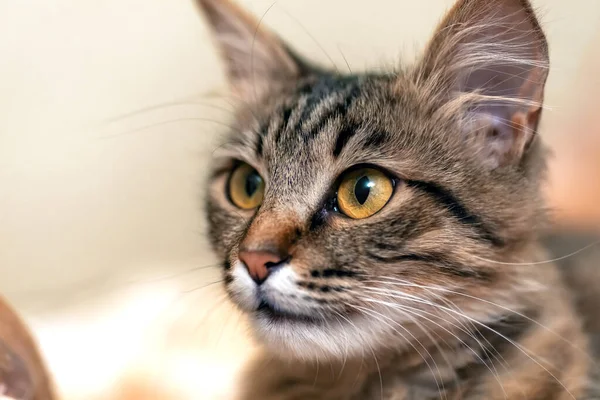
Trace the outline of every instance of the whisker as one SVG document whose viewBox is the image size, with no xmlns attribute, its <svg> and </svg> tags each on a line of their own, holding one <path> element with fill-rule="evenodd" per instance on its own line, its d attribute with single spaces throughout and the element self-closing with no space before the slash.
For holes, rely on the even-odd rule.
<svg viewBox="0 0 600 400">
<path fill-rule="evenodd" d="M 499 308 L 525 319 L 530 322 L 550 333 L 568 345 L 575 350 L 586 356 L 587 359 L 596 365 L 597 361 L 582 349 L 571 342 L 555 331 L 536 320 L 520 312 L 494 302 L 481 298 L 446 288 L 437 286 L 432 286 L 416 284 L 411 282 L 391 277 L 387 277 L 392 281 L 371 281 L 375 283 L 394 285 L 407 286 L 449 293 L 485 303 Z"/>
<path fill-rule="evenodd" d="M 141 127 L 126 131 L 113 134 L 103 135 L 97 136 L 98 139 L 112 139 L 116 137 L 121 137 L 127 135 L 134 134 L 143 131 L 147 129 L 156 127 L 166 125 L 172 124 L 178 122 L 191 121 L 210 122 L 227 128 L 231 131 L 236 131 L 238 129 L 224 122 L 208 118 L 192 117 L 186 117 L 184 118 L 179 118 L 166 121 L 163 121 L 151 124 L 145 125 Z M 240 134 L 243 132 L 239 132 Z"/>
<path fill-rule="evenodd" d="M 227 302 L 223 300 L 226 300 L 229 296 L 225 293 L 221 293 L 220 295 L 214 298 L 214 303 L 216 303 L 216 306 L 212 306 L 208 312 L 202 315 L 199 321 L 196 325 L 193 330 L 193 334 L 196 334 L 201 327 L 202 327 L 206 320 L 207 320 L 218 310 Z M 222 328 L 222 333 L 224 330 Z"/>
<path fill-rule="evenodd" d="M 472 335 L 467 326 L 468 323 L 474 331 L 478 331 L 473 324 L 468 321 L 461 321 L 453 315 L 449 315 L 461 326 L 458 328 L 471 337 L 477 342 L 482 349 L 484 348 L 479 341 L 479 340 Z M 424 289 L 429 293 L 433 295 L 437 299 L 454 308 L 462 313 L 462 310 L 456 304 L 445 298 L 434 293 L 427 289 Z M 502 355 L 501 355 L 496 351 L 493 355 L 502 365 L 505 361 Z M 484 337 L 482 339 L 495 350 L 495 347 Z M 384 291 L 383 289 L 376 288 L 377 292 Z M 408 286 L 418 287 L 417 285 L 409 284 Z M 497 359 L 499 355 L 502 360 Z M 395 290 L 394 292 L 389 293 L 396 294 Z M 418 285 L 420 287 L 424 287 L 422 285 Z M 464 326 L 464 330 L 460 328 Z M 374 288 L 369 290 L 375 290 Z M 417 298 L 417 296 L 413 296 Z"/>
<path fill-rule="evenodd" d="M 371 345 L 368 345 L 369 348 L 374 359 L 378 371 L 380 384 L 380 388 L 381 400 L 385 400 L 383 398 L 383 380 L 380 365 L 379 367 L 379 363 L 375 355 L 375 353 Z"/>
<path fill-rule="evenodd" d="M 340 72 L 335 62 L 334 61 L 324 48 L 308 30 L 297 18 L 292 15 L 286 10 L 283 7 L 279 6 L 281 10 L 301 28 L 305 33 L 319 48 L 323 53 L 329 60 L 331 62 L 332 66 L 336 71 L 339 75 Z"/>
<path fill-rule="evenodd" d="M 220 342 L 225 331 L 225 329 L 231 318 L 233 313 L 227 313 L 228 315 L 226 321 L 223 322 L 222 325 L 220 334 L 215 345 L 218 346 Z M 237 320 L 239 321 L 240 316 L 238 313 L 238 317 Z M 220 306 L 221 306 L 225 303 L 221 302 Z M 216 307 L 211 311 L 213 311 L 218 307 Z"/>
<path fill-rule="evenodd" d="M 556 258 L 548 260 L 543 261 L 514 263 L 510 262 L 504 262 L 483 258 L 473 255 L 472 256 L 483 261 L 489 262 L 501 265 L 522 266 L 528 266 L 539 265 L 557 262 L 569 258 L 585 251 L 595 246 L 600 244 L 600 240 L 598 240 L 578 250 L 566 255 Z"/>
<path fill-rule="evenodd" d="M 276 4 L 278 0 L 275 0 L 265 11 L 262 15 L 257 23 L 253 36 L 251 47 L 250 68 L 251 76 L 253 83 L 254 96 L 254 100 L 257 105 L 258 102 L 258 95 L 256 87 L 255 74 L 255 64 L 254 55 L 256 38 L 261 25 L 264 19 L 270 11 Z"/>
<path fill-rule="evenodd" d="M 141 108 L 140 109 L 125 113 L 100 121 L 101 124 L 110 124 L 125 119 L 142 114 L 149 112 L 167 108 L 188 105 L 196 105 L 214 109 L 224 111 L 228 113 L 232 113 L 234 109 L 229 109 L 213 104 L 193 100 L 194 96 L 188 100 L 187 99 L 175 101 L 171 101 L 157 104 Z"/>
<path fill-rule="evenodd" d="M 313 388 L 316 387 L 317 382 L 318 378 L 320 365 L 319 363 L 319 359 L 317 356 L 316 363 L 316 369 L 315 376 L 313 384 Z"/>
<path fill-rule="evenodd" d="M 218 263 L 197 267 L 190 268 L 183 271 L 172 274 L 150 279 L 144 280 L 139 280 L 129 281 L 125 283 L 125 285 L 140 284 L 153 283 L 160 282 L 179 277 L 186 275 L 190 273 L 206 269 L 219 267 L 223 264 L 219 263 Z"/>
<path fill-rule="evenodd" d="M 429 339 L 433 342 L 437 349 L 444 358 L 448 365 L 452 364 L 449 361 L 445 356 L 445 354 L 439 346 L 437 342 L 423 326 L 418 321 L 411 317 L 412 316 L 407 315 L 424 333 Z M 446 340 L 442 339 L 440 335 L 436 333 L 436 334 L 445 344 L 449 346 L 449 345 Z M 377 290 L 376 293 L 379 294 L 383 294 L 386 296 L 388 295 L 385 293 L 381 293 L 384 291 Z M 364 289 L 364 290 L 373 292 L 375 289 L 368 288 Z M 393 292 L 396 293 L 398 292 Z"/>
<path fill-rule="evenodd" d="M 196 288 L 182 291 L 181 293 L 183 294 L 187 294 L 195 292 L 206 288 L 219 283 L 224 282 L 224 279 L 219 279 L 221 280 L 214 281 Z"/>
<path fill-rule="evenodd" d="M 441 310 L 449 312 L 456 313 L 463 317 L 468 319 L 502 338 L 517 348 L 523 354 L 547 373 L 575 400 L 577 399 L 574 396 L 564 384 L 550 371 L 537 360 L 532 356 L 538 357 L 537 355 L 496 330 L 481 322 L 463 313 L 459 313 L 449 308 L 434 303 L 428 302 L 424 303 L 437 308 Z M 412 301 L 416 301 L 415 299 L 409 299 Z M 529 354 L 530 352 L 533 356 Z"/>
<path fill-rule="evenodd" d="M 407 313 L 409 310 L 403 309 L 406 315 L 427 337 L 434 345 L 443 359 L 451 370 L 453 370 L 452 366 L 449 360 L 446 355 L 445 351 L 441 348 L 438 341 L 434 339 L 430 332 L 415 318 L 411 315 Z M 440 376 L 441 385 L 441 389 L 444 391 L 443 396 L 445 398 L 447 398 L 445 391 L 444 379 Z M 437 332 L 436 335 L 448 346 L 447 341 L 440 336 Z M 458 387 L 458 379 L 455 373 L 454 378 L 455 382 Z M 441 373 L 438 367 L 438 372 L 441 376 Z M 440 391 L 440 397 L 442 397 L 442 394 Z M 438 389 L 439 392 L 439 386 Z"/>
<path fill-rule="evenodd" d="M 474 339 L 481 348 L 485 350 L 489 349 L 492 357 L 502 366 L 503 366 L 505 371 L 512 375 L 509 369 L 508 364 L 506 360 L 503 356 L 496 348 L 486 337 L 481 334 L 480 330 L 477 329 L 474 324 L 469 321 L 464 321 L 461 325 L 466 327 L 467 325 L 472 329 L 474 333 L 468 336 Z M 441 297 L 441 299 L 445 304 L 459 312 L 464 313 L 464 311 L 457 305 L 453 302 L 448 299 Z M 490 348 L 483 347 L 475 335 L 476 334 L 485 342 L 484 344 Z M 460 323 L 456 317 L 452 316 L 453 319 L 459 323 Z M 496 370 L 495 364 L 492 362 L 492 367 Z M 470 332 L 468 328 L 466 330 Z"/>
<path fill-rule="evenodd" d="M 365 341 L 375 361 L 379 376 L 380 386 L 381 399 L 383 400 L 383 380 L 380 367 L 372 347 L 368 342 L 369 341 Z M 336 312 L 339 316 L 349 323 L 355 330 L 358 335 L 362 337 L 362 336 L 361 332 L 351 320 L 344 316 L 340 313 Z M 364 361 L 364 349 L 363 351 L 363 360 L 361 360 L 361 371 L 362 369 L 362 361 Z M 404 336 L 398 332 L 403 338 Z"/>
<path fill-rule="evenodd" d="M 352 74 L 353 73 L 349 63 L 346 57 L 342 51 L 340 46 L 341 45 L 337 44 L 337 48 L 345 63 L 347 67 L 350 74 Z"/>
<path fill-rule="evenodd" d="M 400 309 L 406 312 L 414 314 L 437 326 L 455 338 L 464 346 L 470 350 L 473 354 L 493 375 L 505 394 L 506 399 L 507 395 L 500 380 L 499 374 L 493 363 L 490 365 L 470 346 L 454 333 L 440 324 L 422 315 L 424 314 L 441 319 L 443 321 L 448 323 L 461 331 L 473 339 L 481 348 L 485 350 L 477 338 L 472 335 L 468 330 L 464 329 L 449 321 L 442 318 L 442 316 L 422 310 L 418 310 L 412 307 L 398 304 L 385 302 L 370 298 L 363 298 L 363 300 L 383 305 L 395 309 Z M 504 366 L 505 370 L 510 373 L 510 372 L 506 366 Z M 448 360 L 449 367 L 453 368 Z M 446 344 L 448 343 L 444 340 Z"/>
<path fill-rule="evenodd" d="M 392 319 L 374 310 L 369 309 L 365 307 L 348 304 L 351 307 L 375 317 L 375 318 L 386 325 L 403 338 L 406 342 L 410 344 L 423 360 L 430 370 L 440 393 L 443 387 L 438 380 L 438 376 L 441 380 L 441 372 L 436 362 L 431 354 L 423 344 L 406 328 Z M 407 340 L 406 337 L 395 328 L 380 318 L 386 319 L 397 325 L 417 342 L 426 353 L 427 357 L 422 354 L 412 342 Z M 428 360 L 431 360 L 437 371 L 437 376 L 432 367 Z"/>
<path fill-rule="evenodd" d="M 340 326 L 342 334 L 344 335 L 345 343 L 345 348 L 342 365 L 340 371 L 338 375 L 338 379 L 341 377 L 346 364 L 349 351 L 349 340 L 345 330 L 340 320 L 337 316 L 343 317 L 340 313 L 334 310 L 334 313 L 337 314 L 336 319 L 336 320 Z"/>
</svg>

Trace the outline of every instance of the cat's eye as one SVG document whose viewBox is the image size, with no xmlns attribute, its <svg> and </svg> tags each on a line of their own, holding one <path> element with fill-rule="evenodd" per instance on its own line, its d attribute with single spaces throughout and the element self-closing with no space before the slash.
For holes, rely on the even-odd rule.
<svg viewBox="0 0 600 400">
<path fill-rule="evenodd" d="M 242 163 L 234 169 L 229 180 L 228 187 L 228 194 L 233 204 L 242 209 L 252 209 L 257 207 L 262 203 L 265 185 L 263 179 L 255 169 L 246 163 Z"/>
<path fill-rule="evenodd" d="M 394 184 L 392 180 L 383 172 L 373 168 L 361 168 L 349 172 L 344 175 L 339 186 L 337 196 L 337 203 L 341 212 L 353 219 L 361 219 L 369 217 L 381 210 L 387 204 L 393 193 Z"/>
</svg>

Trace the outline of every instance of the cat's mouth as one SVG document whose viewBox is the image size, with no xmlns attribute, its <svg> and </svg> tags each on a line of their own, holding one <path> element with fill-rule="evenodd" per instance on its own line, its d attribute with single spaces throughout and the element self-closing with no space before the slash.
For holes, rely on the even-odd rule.
<svg viewBox="0 0 600 400">
<path fill-rule="evenodd" d="M 324 319 L 319 317 L 298 314 L 281 309 L 264 300 L 262 300 L 256 310 L 256 313 L 259 318 L 267 319 L 271 323 L 297 323 L 315 325 L 324 323 Z"/>
</svg>

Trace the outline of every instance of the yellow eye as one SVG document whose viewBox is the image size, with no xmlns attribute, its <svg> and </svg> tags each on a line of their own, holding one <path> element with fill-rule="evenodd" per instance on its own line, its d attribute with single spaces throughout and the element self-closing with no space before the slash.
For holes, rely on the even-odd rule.
<svg viewBox="0 0 600 400">
<path fill-rule="evenodd" d="M 344 176 L 338 190 L 337 199 L 338 206 L 343 213 L 354 219 L 360 219 L 370 217 L 382 209 L 387 203 L 391 197 L 393 192 L 393 181 L 381 171 L 371 168 L 364 168 L 351 171 Z"/>
<path fill-rule="evenodd" d="M 229 196 L 233 204 L 242 209 L 252 209 L 257 207 L 262 203 L 264 192 L 264 182 L 262 178 L 254 168 L 247 164 L 243 163 L 234 170 L 229 180 L 228 187 Z"/>
</svg>

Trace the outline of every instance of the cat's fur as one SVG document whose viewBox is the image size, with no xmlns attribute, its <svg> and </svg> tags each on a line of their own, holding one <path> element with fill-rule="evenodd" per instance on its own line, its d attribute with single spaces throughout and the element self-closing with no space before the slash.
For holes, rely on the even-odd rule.
<svg viewBox="0 0 600 400">
<path fill-rule="evenodd" d="M 590 399 L 599 398 L 589 341 L 563 278 L 539 242 L 546 220 L 541 188 L 545 173 L 546 151 L 537 133 L 549 60 L 546 40 L 528 0 L 460 0 L 445 18 L 419 62 L 390 73 L 343 75 L 318 68 L 303 60 L 246 13 L 227 0 L 198 0 L 215 32 L 233 90 L 240 100 L 235 129 L 220 150 L 221 157 L 210 182 L 207 206 L 212 244 L 223 260 L 226 287 L 233 301 L 249 314 L 255 335 L 271 357 L 257 362 L 249 372 L 242 397 L 246 399 Z M 381 212 L 362 220 L 350 220 L 329 207 L 340 173 L 358 164 L 376 165 L 397 178 L 394 196 Z M 237 209 L 227 198 L 226 187 L 231 170 L 241 161 L 252 165 L 267 182 L 263 204 L 255 211 Z M 239 250 L 283 252 L 290 260 L 258 287 L 238 258 Z M 265 303 L 285 316 L 274 319 L 262 309 Z"/>
<path fill-rule="evenodd" d="M 56 399 L 52 382 L 40 355 L 35 342 L 28 329 L 17 314 L 8 304 L 5 299 L 0 298 L 0 399 L 33 400 L 52 400 Z"/>
</svg>

